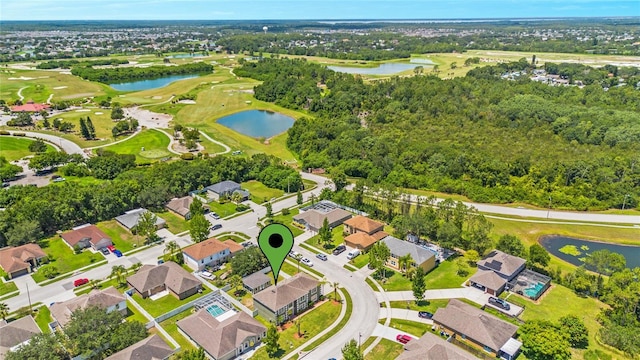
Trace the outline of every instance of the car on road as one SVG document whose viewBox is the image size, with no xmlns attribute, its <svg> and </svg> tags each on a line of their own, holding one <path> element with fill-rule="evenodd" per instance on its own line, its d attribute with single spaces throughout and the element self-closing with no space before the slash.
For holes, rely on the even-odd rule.
<svg viewBox="0 0 640 360">
<path fill-rule="evenodd" d="M 116 249 L 116 250 L 113 251 L 114 254 L 118 257 L 122 257 L 123 255 L 121 251 Z"/>
<path fill-rule="evenodd" d="M 253 243 L 249 242 L 251 241 L 248 241 L 241 243 L 241 247 L 242 245 L 245 249 L 246 248 L 253 246 Z"/>
<path fill-rule="evenodd" d="M 74 283 L 74 287 L 76 287 L 89 283 L 89 279 L 85 278 L 82 278 L 74 280 L 73 285 Z"/>
<path fill-rule="evenodd" d="M 403 344 L 405 344 L 412 340 L 413 338 L 408 335 L 404 334 L 398 334 L 396 338 L 397 341 Z"/>
<path fill-rule="evenodd" d="M 338 255 L 347 250 L 345 245 L 339 245 L 332 251 L 333 255 Z"/>
<path fill-rule="evenodd" d="M 320 253 L 316 255 L 316 259 L 317 258 L 323 261 L 327 261 L 327 259 L 328 259 L 326 255 Z"/>
<path fill-rule="evenodd" d="M 216 224 L 211 227 L 211 231 L 214 231 L 222 228 L 222 225 L 220 224 Z"/>
<path fill-rule="evenodd" d="M 210 211 L 209 216 L 216 220 L 220 219 L 220 217 L 217 213 L 213 212 L 211 212 Z"/>
<path fill-rule="evenodd" d="M 310 267 L 313 267 L 313 262 L 309 259 L 305 257 L 306 258 L 302 258 L 301 261 L 304 264 Z"/>
<path fill-rule="evenodd" d="M 107 255 L 109 255 L 110 251 L 105 246 L 104 248 L 101 248 L 100 252 L 101 250 L 102 254 L 106 256 Z"/>
<path fill-rule="evenodd" d="M 431 312 L 423 311 L 419 311 L 418 315 L 420 318 L 427 319 L 432 319 L 433 315 Z"/>
<path fill-rule="evenodd" d="M 296 258 L 300 255 L 300 254 L 295 251 L 290 251 L 288 255 L 290 257 L 295 259 Z"/>
<path fill-rule="evenodd" d="M 494 297 L 490 297 L 488 301 L 491 304 L 495 306 L 503 309 L 509 311 L 510 309 L 510 304 L 505 301 L 502 299 Z"/>
<path fill-rule="evenodd" d="M 3 187 L 8 187 L 11 185 L 7 182 L 2 182 L 2 187 L 5 188 Z"/>
<path fill-rule="evenodd" d="M 66 179 L 62 177 L 58 177 L 60 178 L 53 179 L 53 182 L 62 182 L 66 180 Z"/>
<path fill-rule="evenodd" d="M 111 252 L 113 253 L 116 249 L 115 246 L 111 245 L 107 246 L 107 249 Z"/>
</svg>

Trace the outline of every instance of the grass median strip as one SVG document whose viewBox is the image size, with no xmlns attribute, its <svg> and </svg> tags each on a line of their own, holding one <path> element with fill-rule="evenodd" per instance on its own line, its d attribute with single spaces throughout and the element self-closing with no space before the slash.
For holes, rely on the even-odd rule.
<svg viewBox="0 0 640 360">
<path fill-rule="evenodd" d="M 327 333 L 318 339 L 308 346 L 303 349 L 303 351 L 309 351 L 313 349 L 334 335 L 340 330 L 344 327 L 350 318 L 353 308 L 351 297 L 347 291 L 343 291 L 344 298 L 347 306 L 345 315 L 341 321 L 333 328 Z"/>
</svg>

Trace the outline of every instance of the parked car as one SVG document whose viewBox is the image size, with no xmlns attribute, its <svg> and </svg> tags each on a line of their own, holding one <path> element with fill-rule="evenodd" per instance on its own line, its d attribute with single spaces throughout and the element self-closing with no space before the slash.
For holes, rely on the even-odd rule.
<svg viewBox="0 0 640 360">
<path fill-rule="evenodd" d="M 74 280 L 73 285 L 74 283 L 74 287 L 76 287 L 89 283 L 89 279 L 85 278 L 82 278 Z"/>
<path fill-rule="evenodd" d="M 317 258 L 323 261 L 327 261 L 328 258 L 327 257 L 325 254 L 320 253 L 316 255 Z"/>
<path fill-rule="evenodd" d="M 288 255 L 290 257 L 296 259 L 294 258 L 298 257 L 299 253 L 298 253 L 295 251 L 290 251 Z"/>
<path fill-rule="evenodd" d="M 313 264 L 311 260 L 305 257 L 306 258 L 302 258 L 301 261 L 304 264 L 310 267 L 313 267 Z"/>
<path fill-rule="evenodd" d="M 347 259 L 350 260 L 354 259 L 355 258 L 360 255 L 360 250 L 356 249 L 355 249 L 351 251 L 347 254 Z"/>
<path fill-rule="evenodd" d="M 213 231 L 217 230 L 222 228 L 222 225 L 220 224 L 216 224 L 212 226 L 211 229 Z"/>
<path fill-rule="evenodd" d="M 214 212 L 210 212 L 209 215 L 210 216 L 214 219 L 218 220 L 219 218 L 220 220 L 220 216 L 216 213 Z"/>
<path fill-rule="evenodd" d="M 110 251 L 105 247 L 103 248 L 101 248 L 101 252 L 102 252 L 104 256 L 109 255 Z"/>
<path fill-rule="evenodd" d="M 2 182 L 2 186 L 3 188 L 5 187 L 9 187 L 10 185 L 10 183 L 6 182 Z"/>
<path fill-rule="evenodd" d="M 159 259 L 157 262 L 158 265 L 160 265 L 164 263 L 165 261 L 163 259 Z"/>
<path fill-rule="evenodd" d="M 505 301 L 502 299 L 494 297 L 490 297 L 488 302 L 493 305 L 508 311 L 510 310 L 510 304 Z"/>
<path fill-rule="evenodd" d="M 419 317 L 421 318 L 428 319 L 432 319 L 433 315 L 431 312 L 424 311 L 420 311 L 418 314 Z"/>
<path fill-rule="evenodd" d="M 114 254 L 118 257 L 122 257 L 123 255 L 121 251 L 116 249 L 116 250 L 113 251 Z"/>
<path fill-rule="evenodd" d="M 338 255 L 347 250 L 345 245 L 338 245 L 333 251 L 333 255 Z"/>
<path fill-rule="evenodd" d="M 107 246 L 107 249 L 111 252 L 113 253 L 116 249 L 115 246 L 111 245 Z"/>
<path fill-rule="evenodd" d="M 53 182 L 62 182 L 66 180 L 65 178 L 61 177 L 54 179 Z"/>
<path fill-rule="evenodd" d="M 408 335 L 404 334 L 398 334 L 396 338 L 396 340 L 403 344 L 405 344 L 412 340 L 413 338 Z"/>
</svg>

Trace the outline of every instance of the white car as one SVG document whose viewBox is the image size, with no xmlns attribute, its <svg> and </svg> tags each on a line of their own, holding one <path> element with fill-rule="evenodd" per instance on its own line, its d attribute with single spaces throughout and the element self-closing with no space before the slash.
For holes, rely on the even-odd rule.
<svg viewBox="0 0 640 360">
<path fill-rule="evenodd" d="M 313 267 L 313 264 L 311 260 L 305 257 L 306 258 L 301 259 L 301 262 L 306 265 L 310 267 Z"/>
</svg>

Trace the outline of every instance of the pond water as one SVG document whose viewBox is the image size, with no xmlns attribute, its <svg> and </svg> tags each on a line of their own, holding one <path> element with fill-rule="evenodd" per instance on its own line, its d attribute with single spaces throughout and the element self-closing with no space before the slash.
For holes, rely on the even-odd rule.
<svg viewBox="0 0 640 360">
<path fill-rule="evenodd" d="M 288 116 L 275 112 L 260 110 L 247 110 L 230 115 L 219 119 L 218 123 L 242 134 L 257 138 L 260 137 L 269 138 L 285 131 L 293 125 L 294 119 Z"/>
<path fill-rule="evenodd" d="M 339 72 L 347 73 L 351 74 L 372 75 L 389 75 L 412 69 L 420 65 L 405 63 L 382 63 L 377 67 L 373 68 L 359 67 L 337 66 L 328 66 L 329 69 Z"/>
<path fill-rule="evenodd" d="M 555 256 L 570 263 L 579 266 L 584 264 L 580 259 L 585 257 L 594 251 L 606 249 L 623 255 L 626 259 L 627 268 L 640 267 L 640 246 L 623 245 L 585 240 L 557 235 L 543 236 L 539 241 L 542 246 L 548 251 Z M 580 253 L 570 254 L 559 251 L 566 246 L 573 246 L 571 249 Z"/>
<path fill-rule="evenodd" d="M 175 81 L 184 79 L 193 78 L 199 76 L 194 74 L 188 75 L 173 75 L 154 79 L 131 81 L 133 82 L 128 82 L 109 84 L 113 89 L 120 91 L 139 91 L 153 89 L 163 87 Z"/>
<path fill-rule="evenodd" d="M 183 53 L 181 54 L 177 54 L 169 56 L 171 58 L 190 58 L 199 57 L 203 57 L 202 53 L 196 53 L 192 54 L 188 53 Z"/>
</svg>

